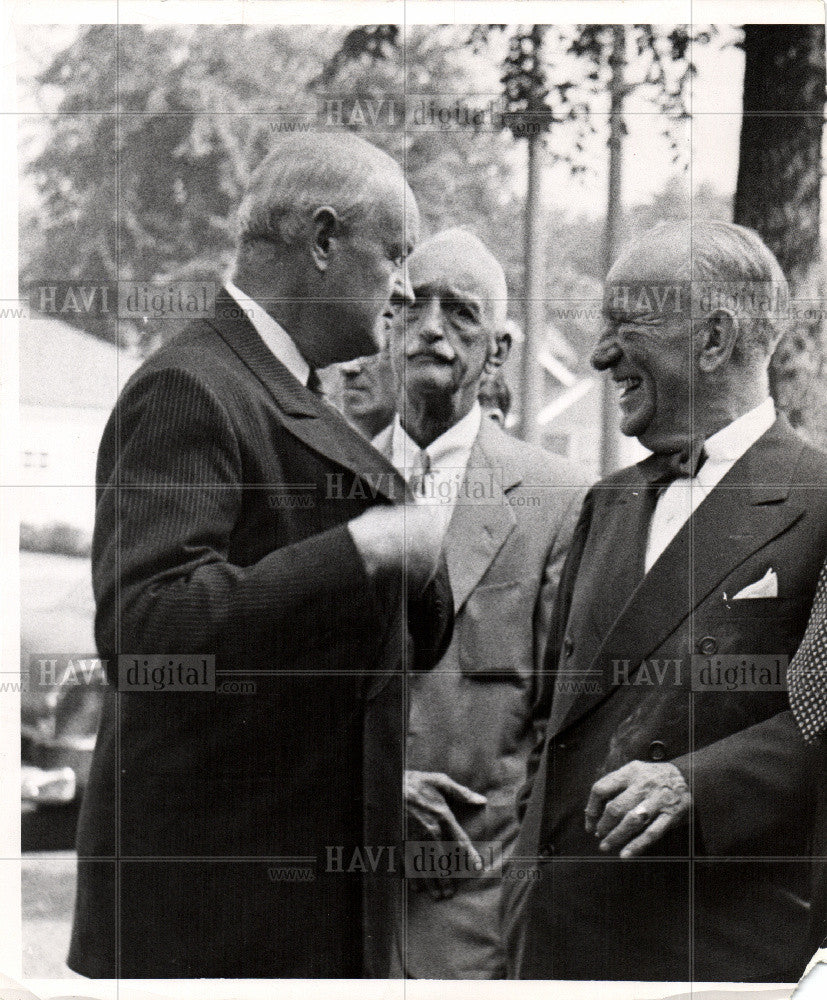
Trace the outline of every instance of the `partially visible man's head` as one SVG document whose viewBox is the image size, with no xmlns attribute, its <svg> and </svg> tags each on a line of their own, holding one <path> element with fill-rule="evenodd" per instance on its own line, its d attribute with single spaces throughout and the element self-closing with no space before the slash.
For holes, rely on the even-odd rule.
<svg viewBox="0 0 827 1000">
<path fill-rule="evenodd" d="M 319 133 L 282 138 L 252 174 L 238 214 L 238 254 L 236 272 L 259 286 L 254 290 L 262 296 L 261 285 L 269 283 L 272 300 L 292 299 L 296 325 L 311 335 L 309 362 L 318 366 L 375 352 L 382 343 L 390 317 L 390 298 L 411 298 L 403 273 L 403 262 L 417 240 L 419 220 L 416 203 L 397 163 L 382 151 L 350 133 Z"/>
<path fill-rule="evenodd" d="M 510 336 L 505 328 L 507 305 L 506 281 L 501 266 L 476 236 L 464 230 L 450 229 L 427 240 L 408 258 L 408 275 L 414 294 L 414 303 L 399 311 L 390 331 L 390 356 L 399 389 L 399 411 L 425 411 L 438 423 L 450 426 L 469 412 L 475 401 L 484 375 L 493 373 L 506 358 L 510 344 Z"/>
<path fill-rule="evenodd" d="M 395 397 L 396 389 L 388 350 L 384 349 L 376 354 L 355 359 L 340 365 L 342 381 L 342 407 L 347 419 L 368 438 L 373 438 L 392 421 L 396 407 Z"/>
<path fill-rule="evenodd" d="M 781 336 L 789 302 L 788 286 L 776 259 L 753 231 L 725 222 L 703 221 L 692 223 L 663 223 L 629 244 L 607 275 L 603 302 L 604 328 L 591 362 L 600 371 L 609 369 L 620 390 L 621 430 L 655 451 L 680 451 L 688 440 L 706 437 L 758 403 L 766 395 L 768 362 Z"/>
</svg>

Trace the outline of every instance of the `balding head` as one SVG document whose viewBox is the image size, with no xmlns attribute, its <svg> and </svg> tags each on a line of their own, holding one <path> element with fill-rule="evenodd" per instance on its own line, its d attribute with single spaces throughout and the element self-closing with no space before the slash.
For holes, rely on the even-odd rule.
<svg viewBox="0 0 827 1000">
<path fill-rule="evenodd" d="M 507 305 L 506 281 L 500 265 L 475 235 L 460 229 L 449 229 L 427 240 L 408 258 L 408 277 L 415 299 L 414 305 L 399 314 L 391 327 L 390 342 L 391 360 L 398 387 L 397 407 L 407 432 L 423 448 L 472 411 L 482 379 L 497 370 L 507 356 L 511 338 L 505 324 Z"/>
<path fill-rule="evenodd" d="M 604 328 L 591 361 L 598 370 L 610 370 L 620 392 L 621 429 L 655 452 L 685 452 L 762 403 L 769 393 L 767 369 L 788 308 L 788 287 L 777 261 L 753 231 L 723 221 L 665 222 L 630 243 L 608 273 L 603 302 Z"/>
<path fill-rule="evenodd" d="M 387 154 L 351 133 L 318 133 L 287 136 L 279 141 L 251 175 L 238 214 L 238 238 L 240 243 L 259 240 L 292 245 L 316 210 L 324 206 L 334 209 L 346 233 L 392 203 L 401 205 L 407 201 L 412 217 L 416 211 L 416 203 L 398 164 Z"/>
<path fill-rule="evenodd" d="M 717 309 L 729 310 L 739 322 L 739 334 L 734 360 L 766 364 L 783 332 L 789 309 L 789 288 L 780 264 L 755 231 L 742 226 L 715 220 L 665 222 L 653 228 L 627 245 L 607 277 L 607 294 L 626 283 L 665 288 L 671 283 L 680 284 L 683 294 L 682 308 L 689 309 L 693 320 L 703 320 Z"/>
<path fill-rule="evenodd" d="M 449 282 L 459 290 L 473 294 L 483 303 L 493 325 L 501 325 L 505 323 L 507 311 L 507 285 L 502 267 L 485 246 L 473 233 L 456 227 L 441 232 L 423 242 L 410 257 L 408 267 L 410 281 L 414 289 L 432 284 L 435 279 Z"/>
<path fill-rule="evenodd" d="M 260 303 L 289 334 L 310 366 L 319 367 L 373 353 L 384 343 L 392 314 L 391 300 L 413 300 L 402 266 L 417 239 L 418 217 L 417 205 L 397 163 L 382 151 L 350 133 L 292 135 L 279 141 L 253 174 L 238 214 L 239 245 L 232 279 L 243 292 Z"/>
</svg>

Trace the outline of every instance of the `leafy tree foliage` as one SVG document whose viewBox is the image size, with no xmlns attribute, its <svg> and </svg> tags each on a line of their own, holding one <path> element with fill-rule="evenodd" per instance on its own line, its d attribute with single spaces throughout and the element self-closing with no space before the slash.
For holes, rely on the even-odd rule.
<svg viewBox="0 0 827 1000">
<path fill-rule="evenodd" d="M 321 58 L 311 53 L 336 46 L 342 33 L 319 28 L 319 48 L 308 47 L 304 36 L 285 28 L 251 29 L 239 26 L 148 27 L 126 25 L 87 27 L 39 76 L 40 87 L 58 87 L 63 96 L 49 124 L 49 139 L 29 167 L 40 196 L 38 211 L 23 220 L 23 285 L 42 279 L 91 283 L 108 280 L 164 281 L 218 276 L 231 258 L 233 211 L 251 169 L 269 147 L 278 131 L 299 127 L 315 109 L 306 92 L 310 81 L 322 68 Z M 118 330 L 111 315 L 65 316 L 106 339 L 118 339 Z M 145 330 L 147 344 L 170 327 Z"/>
</svg>

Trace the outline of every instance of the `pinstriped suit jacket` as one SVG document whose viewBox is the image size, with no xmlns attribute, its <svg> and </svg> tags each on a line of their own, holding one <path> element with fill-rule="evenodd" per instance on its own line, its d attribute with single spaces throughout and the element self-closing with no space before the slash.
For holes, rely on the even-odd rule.
<svg viewBox="0 0 827 1000">
<path fill-rule="evenodd" d="M 106 428 L 100 448 L 93 558 L 97 644 L 116 682 L 116 656 L 214 654 L 220 681 L 253 681 L 256 693 L 109 691 L 79 829 L 79 883 L 69 965 L 91 977 L 336 977 L 386 974 L 399 880 L 389 852 L 402 838 L 401 782 L 405 725 L 402 673 L 412 654 L 418 667 L 431 666 L 450 638 L 452 603 L 446 574 L 440 574 L 420 601 L 406 601 L 400 578 L 377 585 L 367 579 L 345 523 L 373 504 L 401 502 L 406 488 L 388 462 L 276 360 L 234 303 L 220 298 L 215 320 L 197 322 L 146 362 L 128 383 Z M 368 844 L 380 860 L 378 873 L 346 870 Z"/>
</svg>

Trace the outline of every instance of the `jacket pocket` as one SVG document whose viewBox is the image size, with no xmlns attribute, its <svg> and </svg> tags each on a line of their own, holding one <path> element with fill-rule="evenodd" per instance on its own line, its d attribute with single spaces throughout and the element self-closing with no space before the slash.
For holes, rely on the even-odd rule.
<svg viewBox="0 0 827 1000">
<path fill-rule="evenodd" d="M 731 600 L 708 616 L 704 615 L 704 629 L 711 631 L 718 647 L 714 652 L 791 656 L 797 646 L 807 621 L 808 609 L 807 603 L 795 598 L 758 598 L 752 599 Z M 696 623 L 696 634 L 701 635 L 701 624 Z M 705 649 L 699 647 L 697 652 L 705 653 Z"/>
<path fill-rule="evenodd" d="M 496 680 L 518 682 L 529 679 L 533 670 L 533 633 L 532 622 L 533 610 L 519 581 L 479 586 L 468 598 L 456 625 L 458 641 L 460 671 L 463 675 L 476 680 Z"/>
</svg>

